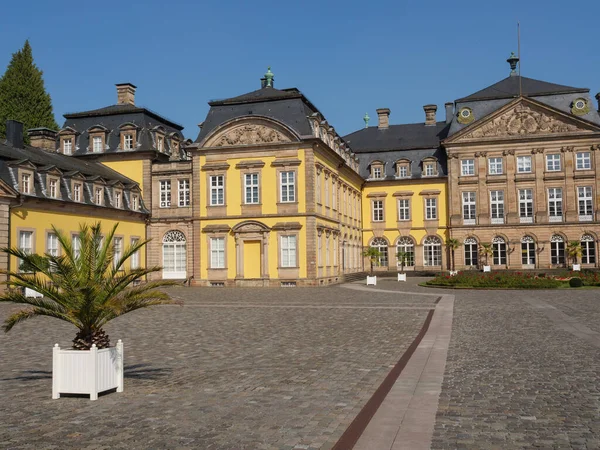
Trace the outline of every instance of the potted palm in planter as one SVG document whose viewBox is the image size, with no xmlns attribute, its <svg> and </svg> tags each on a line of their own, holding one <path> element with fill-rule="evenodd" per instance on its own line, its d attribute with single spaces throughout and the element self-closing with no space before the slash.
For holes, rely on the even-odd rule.
<svg viewBox="0 0 600 450">
<path fill-rule="evenodd" d="M 479 249 L 479 251 L 481 255 L 484 260 L 483 272 L 491 272 L 491 267 L 492 266 L 488 265 L 488 261 L 489 257 L 493 256 L 493 249 L 492 244 L 488 243 L 482 243 Z"/>
<path fill-rule="evenodd" d="M 567 243 L 566 251 L 568 256 L 572 261 L 572 271 L 581 271 L 581 266 L 578 262 L 578 257 L 582 255 L 581 243 L 578 241 L 571 241 Z"/>
<path fill-rule="evenodd" d="M 125 269 L 125 264 L 131 256 L 145 246 L 148 241 L 140 242 L 124 249 L 121 257 L 115 258 L 113 239 L 117 224 L 103 237 L 100 223 L 90 226 L 81 224 L 79 235 L 79 251 L 75 250 L 68 235 L 52 226 L 61 247 L 60 256 L 29 254 L 15 248 L 2 249 L 7 253 L 20 259 L 23 266 L 30 268 L 27 272 L 6 272 L 9 279 L 5 283 L 10 289 L 0 297 L 0 302 L 21 304 L 29 306 L 12 314 L 5 320 L 3 328 L 6 333 L 22 321 L 39 316 L 48 316 L 68 322 L 78 328 L 71 350 L 61 350 L 57 343 L 53 352 L 53 398 L 59 398 L 61 393 L 89 394 L 91 400 L 96 400 L 99 392 L 116 388 L 120 393 L 123 389 L 123 346 L 120 340 L 116 347 L 110 347 L 110 340 L 103 328 L 110 320 L 135 310 L 155 305 L 177 303 L 157 288 L 172 286 L 176 282 L 163 280 L 137 284 L 149 274 L 161 270 L 157 267 L 149 268 Z M 31 289 L 41 294 L 43 298 L 27 297 L 22 289 Z"/>
<path fill-rule="evenodd" d="M 401 251 L 398 251 L 396 256 L 397 256 L 398 263 L 400 266 L 400 271 L 398 274 L 398 281 L 406 281 L 406 274 L 404 271 L 404 267 L 406 264 L 410 255 L 408 252 L 403 251 L 399 250 Z"/>
<path fill-rule="evenodd" d="M 460 243 L 458 239 L 453 238 L 449 238 L 446 243 L 447 247 L 450 251 L 451 255 L 451 261 L 450 276 L 454 276 L 458 273 L 455 269 L 455 250 L 460 247 Z"/>
<path fill-rule="evenodd" d="M 374 266 L 377 262 L 381 256 L 381 252 L 377 248 L 373 247 L 369 247 L 363 252 L 363 256 L 364 256 L 369 258 L 370 266 L 370 276 L 367 276 L 367 285 L 376 285 L 377 281 L 377 277 L 374 274 Z"/>
</svg>

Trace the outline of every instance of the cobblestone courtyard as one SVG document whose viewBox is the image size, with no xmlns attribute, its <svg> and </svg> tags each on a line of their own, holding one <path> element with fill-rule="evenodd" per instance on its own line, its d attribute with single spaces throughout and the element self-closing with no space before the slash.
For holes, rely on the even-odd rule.
<svg viewBox="0 0 600 450">
<path fill-rule="evenodd" d="M 420 288 L 411 277 L 406 284 L 382 279 L 377 288 L 251 289 L 175 289 L 173 295 L 185 301 L 185 306 L 159 307 L 120 318 L 107 328 L 112 339 L 124 339 L 126 354 L 125 393 L 102 396 L 96 402 L 72 397 L 51 401 L 51 348 L 55 341 L 67 347 L 75 332 L 70 327 L 41 317 L 0 336 L 0 448 L 97 448 L 306 449 L 331 448 L 412 342 L 441 294 L 455 295 L 451 337 L 437 414 L 431 419 L 432 449 L 600 449 L 600 290 L 511 291 L 455 291 Z M 0 320 L 15 307 L 1 305 Z"/>
</svg>

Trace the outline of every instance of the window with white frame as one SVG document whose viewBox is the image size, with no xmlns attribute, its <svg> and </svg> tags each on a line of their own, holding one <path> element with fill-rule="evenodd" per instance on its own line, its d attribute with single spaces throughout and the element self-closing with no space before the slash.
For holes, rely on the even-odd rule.
<svg viewBox="0 0 600 450">
<path fill-rule="evenodd" d="M 121 208 L 122 206 L 122 192 L 120 191 L 115 191 L 114 196 L 114 204 L 115 208 Z"/>
<path fill-rule="evenodd" d="M 321 191 L 322 187 L 321 175 L 318 172 L 316 175 L 316 199 L 317 203 L 321 203 L 322 193 Z"/>
<path fill-rule="evenodd" d="M 325 249 L 325 265 L 328 266 L 330 265 L 330 235 L 328 234 L 326 234 L 325 243 L 326 244 Z"/>
<path fill-rule="evenodd" d="M 371 243 L 370 247 L 375 249 L 380 253 L 376 260 L 376 266 L 380 267 L 384 267 L 388 266 L 388 245 L 387 241 L 383 238 L 375 238 Z"/>
<path fill-rule="evenodd" d="M 158 136 L 157 139 L 157 149 L 159 152 L 163 152 L 164 146 L 164 139 L 162 136 Z"/>
<path fill-rule="evenodd" d="M 468 176 L 473 175 L 475 174 L 474 159 L 463 159 L 465 160 L 461 160 L 461 175 L 464 176 Z"/>
<path fill-rule="evenodd" d="M 561 161 L 560 154 L 550 154 L 546 155 L 546 170 L 549 171 L 560 171 L 561 169 Z"/>
<path fill-rule="evenodd" d="M 467 237 L 464 242 L 464 250 L 465 266 L 478 266 L 478 244 L 476 239 L 472 237 Z"/>
<path fill-rule="evenodd" d="M 113 241 L 113 245 L 114 257 L 113 264 L 115 269 L 120 269 L 121 267 L 119 263 L 120 259 L 122 258 L 123 252 L 123 238 L 121 237 L 114 237 Z"/>
<path fill-rule="evenodd" d="M 414 243 L 412 239 L 406 236 L 403 236 L 398 239 L 396 246 L 396 254 L 404 258 L 404 267 L 412 267 L 415 265 L 414 260 Z M 398 258 L 397 264 L 399 267 L 401 262 Z"/>
<path fill-rule="evenodd" d="M 96 187 L 94 192 L 95 194 L 94 195 L 95 203 L 98 205 L 102 205 L 103 203 L 103 188 L 101 187 Z"/>
<path fill-rule="evenodd" d="M 562 188 L 548 188 L 548 206 L 549 218 L 550 222 L 555 221 L 562 221 L 563 210 L 562 203 Z"/>
<path fill-rule="evenodd" d="M 531 223 L 533 220 L 533 189 L 520 189 L 518 193 L 519 193 L 519 215 L 522 223 Z"/>
<path fill-rule="evenodd" d="M 337 185 L 336 180 L 332 180 L 332 209 L 337 209 Z"/>
<path fill-rule="evenodd" d="M 124 150 L 133 150 L 133 135 L 129 133 L 123 136 L 123 146 Z"/>
<path fill-rule="evenodd" d="M 171 180 L 160 180 L 159 185 L 160 183 L 160 208 L 166 208 L 171 206 Z"/>
<path fill-rule="evenodd" d="M 536 258 L 535 243 L 534 239 L 530 236 L 524 236 L 521 240 L 521 247 L 522 265 L 535 265 Z"/>
<path fill-rule="evenodd" d="M 554 234 L 556 235 L 551 236 L 550 242 L 551 258 L 551 265 L 565 265 L 565 243 L 563 237 L 560 235 Z"/>
<path fill-rule="evenodd" d="M 82 200 L 82 195 L 81 197 L 82 191 L 82 185 L 79 183 L 74 183 L 73 188 L 73 200 L 76 202 L 81 202 Z"/>
<path fill-rule="evenodd" d="M 48 184 L 49 197 L 52 198 L 57 198 L 57 194 L 58 188 L 57 189 L 58 181 L 59 180 L 53 179 L 49 179 Z"/>
<path fill-rule="evenodd" d="M 187 275 L 186 266 L 186 239 L 184 234 L 177 230 L 168 231 L 163 238 L 163 279 L 185 279 Z"/>
<path fill-rule="evenodd" d="M 190 206 L 190 184 L 189 179 L 178 179 L 178 207 L 185 207 Z"/>
<path fill-rule="evenodd" d="M 434 176 L 435 174 L 435 163 L 431 162 L 429 163 L 425 163 L 424 166 L 424 175 L 427 176 Z"/>
<path fill-rule="evenodd" d="M 580 242 L 581 246 L 582 256 L 582 261 L 581 259 L 582 264 L 596 264 L 595 249 L 595 241 L 593 237 L 589 234 L 584 234 L 581 238 Z"/>
<path fill-rule="evenodd" d="M 463 192 L 462 195 L 463 220 L 464 224 L 475 224 L 476 218 L 476 192 Z"/>
<path fill-rule="evenodd" d="M 504 223 L 504 191 L 500 190 L 489 191 L 490 193 L 491 220 L 492 224 L 499 224 Z"/>
<path fill-rule="evenodd" d="M 21 176 L 21 189 L 22 193 L 27 194 L 31 193 L 31 175 L 27 173 L 23 173 Z"/>
<path fill-rule="evenodd" d="M 285 171 L 280 173 L 280 199 L 282 203 L 292 203 L 296 201 L 295 194 L 295 171 Z"/>
<path fill-rule="evenodd" d="M 19 231 L 19 250 L 27 254 L 33 254 L 33 231 Z M 19 260 L 18 265 L 18 270 L 23 272 L 22 264 L 22 260 Z"/>
<path fill-rule="evenodd" d="M 47 236 L 47 241 L 46 245 L 48 254 L 56 257 L 57 256 L 59 255 L 59 245 L 58 236 L 54 233 L 48 233 Z"/>
<path fill-rule="evenodd" d="M 507 259 L 507 252 L 506 241 L 501 237 L 498 236 L 493 238 L 492 242 L 493 256 L 493 265 L 506 265 Z"/>
<path fill-rule="evenodd" d="M 73 139 L 71 138 L 65 138 L 63 141 L 63 154 L 67 155 L 71 155 L 72 153 L 73 143 Z"/>
<path fill-rule="evenodd" d="M 409 166 L 406 164 L 399 164 L 398 167 L 398 177 L 401 178 L 408 178 L 409 176 Z"/>
<path fill-rule="evenodd" d="M 531 173 L 532 171 L 532 157 L 530 156 L 517 156 L 517 172 L 520 173 Z"/>
<path fill-rule="evenodd" d="M 139 210 L 139 198 L 137 194 L 132 194 L 131 199 L 131 206 L 132 210 L 137 211 Z"/>
<path fill-rule="evenodd" d="M 100 136 L 94 136 L 92 140 L 93 147 L 93 152 L 102 152 L 102 137 Z"/>
<path fill-rule="evenodd" d="M 438 237 L 434 236 L 429 236 L 425 238 L 423 243 L 424 261 L 424 266 L 430 267 L 431 266 L 441 266 L 442 264 L 441 260 L 442 254 L 441 241 Z"/>
<path fill-rule="evenodd" d="M 436 220 L 437 218 L 437 199 L 435 198 L 426 198 L 425 201 L 425 219 L 428 220 Z"/>
<path fill-rule="evenodd" d="M 580 152 L 576 153 L 576 169 L 579 170 L 587 170 L 591 169 L 591 153 L 589 152 Z"/>
<path fill-rule="evenodd" d="M 244 198 L 245 204 L 259 204 L 259 173 L 248 173 L 244 175 L 244 190 L 245 194 Z"/>
<path fill-rule="evenodd" d="M 297 266 L 297 244 L 296 235 L 282 235 L 280 241 L 281 257 L 281 267 L 289 268 Z"/>
<path fill-rule="evenodd" d="M 140 266 L 140 251 L 138 250 L 133 253 L 132 254 L 130 260 L 130 267 L 133 271 L 133 269 L 138 269 Z M 138 245 L 139 243 L 139 238 L 131 238 L 130 244 L 132 248 Z"/>
<path fill-rule="evenodd" d="M 593 221 L 593 208 L 592 187 L 590 186 L 577 187 L 578 197 L 578 203 L 579 221 Z"/>
<path fill-rule="evenodd" d="M 329 207 L 329 199 L 330 201 L 329 194 L 329 185 L 330 187 L 329 177 L 326 177 L 325 180 L 324 192 L 325 200 L 324 198 L 324 203 L 326 207 Z"/>
<path fill-rule="evenodd" d="M 498 175 L 503 174 L 503 161 L 502 157 L 491 157 L 488 162 L 489 166 L 488 165 L 489 169 L 488 171 L 490 175 Z"/>
<path fill-rule="evenodd" d="M 72 243 L 71 241 L 73 256 L 76 259 L 78 259 L 81 253 L 81 240 L 79 235 L 78 234 L 74 234 L 73 236 L 72 234 Z"/>
<path fill-rule="evenodd" d="M 221 269 L 225 268 L 225 238 L 223 237 L 210 238 L 211 266 L 212 269 Z"/>
<path fill-rule="evenodd" d="M 372 203 L 372 218 L 374 222 L 380 222 L 384 221 L 384 212 L 383 201 L 381 200 L 373 200 Z"/>
<path fill-rule="evenodd" d="M 403 198 L 397 200 L 398 208 L 398 220 L 401 221 L 406 221 L 410 220 L 410 199 L 401 199 Z"/>
<path fill-rule="evenodd" d="M 383 178 L 382 177 L 382 167 L 380 166 L 373 166 L 372 169 L 372 178 L 377 179 Z"/>
<path fill-rule="evenodd" d="M 317 253 L 318 261 L 318 265 L 321 266 L 322 266 L 322 241 L 324 237 L 321 232 L 321 234 L 318 234 L 317 238 L 318 244 L 318 255 Z"/>
<path fill-rule="evenodd" d="M 220 206 L 225 204 L 224 189 L 224 175 L 215 175 L 210 177 L 210 206 Z"/>
</svg>

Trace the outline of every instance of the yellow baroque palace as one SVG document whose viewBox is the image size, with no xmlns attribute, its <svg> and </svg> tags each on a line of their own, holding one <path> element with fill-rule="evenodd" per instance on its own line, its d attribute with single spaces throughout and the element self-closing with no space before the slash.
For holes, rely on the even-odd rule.
<svg viewBox="0 0 600 450">
<path fill-rule="evenodd" d="M 368 246 L 379 249 L 376 271 L 397 271 L 399 251 L 405 257 L 405 270 L 438 271 L 449 269 L 448 238 L 456 239 L 455 258 L 458 269 L 478 269 L 483 264 L 501 268 L 531 269 L 567 266 L 565 248 L 568 241 L 580 241 L 583 252 L 579 262 L 586 267 L 597 267 L 598 221 L 600 118 L 587 89 L 563 86 L 518 76 L 514 71 L 500 82 L 445 106 L 446 118 L 436 120 L 437 105 L 425 105 L 422 123 L 392 125 L 388 108 L 377 109 L 377 124 L 365 127 L 342 137 L 299 89 L 276 89 L 269 69 L 257 91 L 209 103 L 210 109 L 195 141 L 184 139 L 181 126 L 135 103 L 135 85 L 117 84 L 117 103 L 97 110 L 66 114 L 62 130 L 28 129 L 31 145 L 24 145 L 22 124 L 9 120 L 6 141 L 0 144 L 0 246 L 15 246 L 36 253 L 54 253 L 60 251 L 50 225 L 74 234 L 82 222 L 101 221 L 105 227 L 120 222 L 115 242 L 116 252 L 138 239 L 152 239 L 145 252 L 133 258 L 132 265 L 162 266 L 158 277 L 185 280 L 196 286 L 290 286 L 332 284 L 364 271 L 369 265 L 363 254 Z M 484 262 L 480 250 L 482 243 L 490 243 L 494 252 Z M 0 267 L 15 269 L 18 262 L 1 256 Z"/>
</svg>

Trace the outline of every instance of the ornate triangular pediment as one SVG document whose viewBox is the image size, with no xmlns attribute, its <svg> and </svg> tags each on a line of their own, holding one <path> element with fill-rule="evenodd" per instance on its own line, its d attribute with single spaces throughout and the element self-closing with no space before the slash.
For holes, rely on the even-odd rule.
<svg viewBox="0 0 600 450">
<path fill-rule="evenodd" d="M 585 134 L 600 132 L 600 127 L 579 118 L 573 118 L 562 112 L 530 99 L 521 98 L 510 103 L 494 113 L 468 126 L 448 139 L 447 143 L 453 143 L 486 140 L 496 140 L 513 139 L 549 136 L 559 134 Z"/>
<path fill-rule="evenodd" d="M 227 147 L 285 143 L 298 141 L 297 137 L 285 126 L 277 121 L 265 118 L 253 118 L 247 119 L 238 119 L 222 125 L 211 135 L 206 139 L 202 146 L 205 147 Z"/>
</svg>

